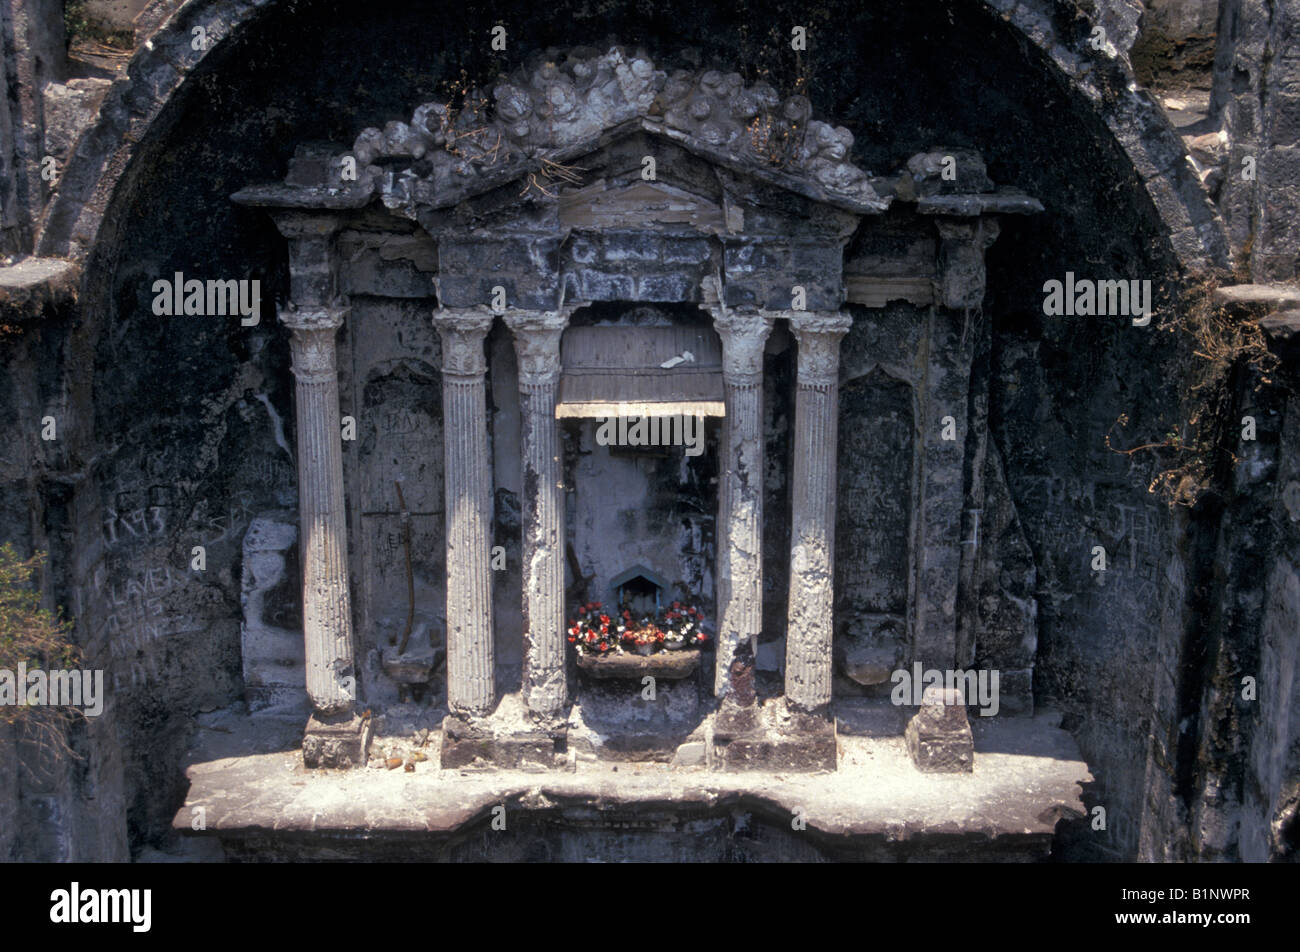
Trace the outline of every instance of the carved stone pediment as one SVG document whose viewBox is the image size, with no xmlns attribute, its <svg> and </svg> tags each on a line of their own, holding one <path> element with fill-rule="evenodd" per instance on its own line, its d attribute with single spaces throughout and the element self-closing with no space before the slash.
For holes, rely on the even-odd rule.
<svg viewBox="0 0 1300 952">
<path fill-rule="evenodd" d="M 699 303 L 702 279 L 719 276 L 726 307 L 835 310 L 847 300 L 876 308 L 895 300 L 964 308 L 983 298 L 982 245 L 967 247 L 949 236 L 955 226 L 1042 210 L 1035 198 L 993 184 L 977 151 L 939 146 L 916 155 L 894 176 L 872 177 L 851 162 L 852 133 L 813 119 L 807 98 L 780 95 L 764 82 L 746 86 L 737 73 L 659 69 L 644 53 L 614 48 L 547 52 L 489 88 L 459 88 L 449 102 L 423 103 L 408 120 L 363 130 L 349 151 L 317 144 L 300 145 L 284 183 L 243 188 L 234 200 L 273 209 L 279 220 L 321 218 L 365 233 L 419 229 L 430 239 L 437 277 L 404 282 L 398 296 L 420 296 L 432 284 L 445 307 L 501 306 L 547 310 L 566 300 Z M 366 264 L 344 266 L 343 287 L 375 288 Z"/>
<path fill-rule="evenodd" d="M 642 53 L 614 47 L 603 53 L 594 50 L 550 51 L 540 60 L 524 66 L 490 89 L 462 90 L 457 102 L 428 102 L 416 108 L 410 120 L 362 130 L 350 151 L 329 157 L 294 185 L 354 202 L 380 198 L 390 209 L 407 211 L 413 219 L 417 208 L 446 208 L 515 181 L 537 201 L 554 200 L 562 189 L 574 183 L 565 172 L 577 158 L 636 132 L 661 137 L 714 164 L 860 215 L 884 211 L 890 202 L 874 191 L 868 173 L 849 161 L 854 137 L 848 129 L 812 119 L 810 102 L 801 95 L 782 97 L 766 82 L 745 86 L 739 74 L 710 70 L 665 72 Z"/>
</svg>

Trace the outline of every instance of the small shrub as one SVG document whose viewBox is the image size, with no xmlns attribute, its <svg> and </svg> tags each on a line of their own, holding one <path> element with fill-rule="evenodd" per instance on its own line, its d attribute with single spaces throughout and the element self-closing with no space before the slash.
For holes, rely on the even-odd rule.
<svg viewBox="0 0 1300 952">
<path fill-rule="evenodd" d="M 40 607 L 40 595 L 34 580 L 46 554 L 38 553 L 27 559 L 20 559 L 11 544 L 0 545 L 0 668 L 17 674 L 19 665 L 25 665 L 27 671 L 74 668 L 80 663 L 80 652 L 71 637 L 72 624 L 60 615 Z M 65 707 L 13 705 L 0 705 L 0 724 L 20 726 L 40 748 L 49 748 L 57 755 L 72 753 L 67 744 L 66 728 L 77 718 L 84 716 L 80 710 Z M 26 685 L 17 685 L 19 691 L 25 690 Z"/>
<path fill-rule="evenodd" d="M 1184 425 L 1167 433 L 1163 439 L 1124 449 L 1115 448 L 1111 440 L 1115 426 L 1127 426 L 1128 414 L 1121 414 L 1106 436 L 1107 448 L 1129 456 L 1143 451 L 1161 454 L 1162 465 L 1147 487 L 1149 492 L 1160 495 L 1171 506 L 1193 506 L 1210 486 L 1219 462 L 1239 463 L 1235 450 L 1240 425 L 1234 410 L 1236 403 L 1236 373 L 1240 370 L 1252 373 L 1259 384 L 1268 385 L 1277 362 L 1256 319 L 1244 318 L 1215 303 L 1212 296 L 1219 282 L 1207 278 L 1190 285 L 1183 293 L 1174 311 L 1159 322 L 1159 330 L 1179 336 L 1178 367 L 1182 396 L 1180 412 Z"/>
</svg>

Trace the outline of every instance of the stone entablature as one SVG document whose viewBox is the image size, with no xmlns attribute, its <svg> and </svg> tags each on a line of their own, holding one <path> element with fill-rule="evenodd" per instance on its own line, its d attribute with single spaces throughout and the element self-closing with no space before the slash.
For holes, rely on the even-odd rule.
<svg viewBox="0 0 1300 952">
<path fill-rule="evenodd" d="M 878 307 L 899 299 L 928 309 L 919 369 L 904 380 L 914 396 L 907 644 L 910 659 L 948 669 L 956 661 L 962 512 L 972 504 L 962 477 L 965 443 L 935 436 L 941 419 L 964 433 L 974 344 L 960 324 L 984 297 L 984 253 L 998 234 L 998 216 L 1041 209 L 1030 197 L 993 187 L 977 154 L 966 150 L 923 152 L 896 178 L 873 178 L 850 163 L 851 134 L 811 119 L 807 102 L 715 71 L 666 75 L 644 57 L 615 50 L 579 54 L 520 73 L 457 115 L 436 102 L 419 107 L 411 121 L 363 131 L 350 154 L 301 149 L 285 184 L 244 189 L 234 199 L 269 209 L 289 241 L 292 299 L 282 314 L 295 331 L 295 367 L 307 374 L 307 346 L 332 353 L 333 338 L 293 315 L 346 314 L 349 294 L 425 300 L 440 343 L 449 719 L 444 726 L 444 765 L 468 765 L 481 758 L 544 763 L 561 748 L 570 701 L 563 629 L 566 587 L 564 452 L 556 411 L 564 332 L 575 309 L 600 301 L 691 304 L 706 313 L 720 342 L 724 400 L 719 458 L 716 563 L 715 764 L 730 770 L 779 765 L 833 770 L 837 738 L 831 718 L 840 344 L 855 324 L 846 302 Z M 785 715 L 758 709 L 754 667 L 763 624 L 764 352 L 775 327 L 787 327 L 797 349 Z M 492 569 L 494 482 L 486 341 L 498 316 L 511 336 L 517 368 L 523 571 L 522 716 L 498 724 Z M 318 434 L 299 456 L 304 552 L 332 557 L 343 532 L 343 468 L 336 463 L 338 383 L 322 358 L 309 382 L 299 379 L 298 432 Z M 345 612 L 315 608 L 328 592 L 304 586 L 308 680 L 318 717 L 352 717 L 351 702 L 313 682 L 311 671 L 352 672 L 351 628 Z M 348 572 L 332 559 L 329 589 L 347 602 Z M 349 159 L 356 159 L 357 181 L 344 180 Z"/>
</svg>

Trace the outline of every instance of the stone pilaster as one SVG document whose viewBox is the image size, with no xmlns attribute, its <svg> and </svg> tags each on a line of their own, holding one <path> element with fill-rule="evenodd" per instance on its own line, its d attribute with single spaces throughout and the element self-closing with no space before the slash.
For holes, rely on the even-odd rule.
<svg viewBox="0 0 1300 952">
<path fill-rule="evenodd" d="M 981 306 L 985 289 L 984 253 L 999 233 L 996 221 L 987 217 L 972 221 L 935 219 L 939 234 L 940 306 L 931 310 L 927 320 L 927 364 L 918 391 L 918 496 L 915 503 L 914 576 L 912 587 L 912 661 L 945 671 L 958 663 L 958 597 L 963 555 L 963 515 L 967 505 L 966 479 L 972 363 L 977 333 L 973 326 L 979 317 L 970 310 Z"/>
<path fill-rule="evenodd" d="M 492 313 L 486 308 L 437 310 L 433 321 L 442 339 L 445 460 L 447 603 L 446 607 L 448 703 L 453 715 L 486 714 L 494 704 L 494 653 L 490 561 L 493 480 L 488 443 L 484 340 L 492 324 Z"/>
<path fill-rule="evenodd" d="M 725 393 L 724 447 L 719 488 L 719 539 L 717 568 L 719 620 L 715 693 L 748 708 L 754 702 L 753 669 L 762 617 L 762 528 L 763 470 L 762 390 L 764 347 L 774 322 L 772 316 L 734 312 L 715 305 L 714 326 L 721 339 Z"/>
<path fill-rule="evenodd" d="M 549 719 L 562 711 L 568 699 L 565 666 L 564 612 L 565 572 L 563 519 L 565 507 L 561 442 L 555 411 L 560 372 L 560 342 L 570 311 L 510 311 L 504 317 L 513 334 L 518 364 L 522 438 L 523 599 L 524 641 L 522 692 L 529 712 Z"/>
<path fill-rule="evenodd" d="M 837 313 L 789 312 L 790 324 L 798 345 L 798 368 L 794 436 L 794 463 L 792 483 L 792 548 L 786 648 L 785 694 L 788 701 L 798 709 L 811 713 L 823 711 L 831 698 L 832 664 L 833 569 L 837 443 L 839 342 L 851 327 L 851 317 Z"/>
</svg>

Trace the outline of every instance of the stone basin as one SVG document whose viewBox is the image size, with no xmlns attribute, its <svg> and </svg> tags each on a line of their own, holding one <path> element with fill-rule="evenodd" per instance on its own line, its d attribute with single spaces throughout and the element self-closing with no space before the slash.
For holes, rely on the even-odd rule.
<svg viewBox="0 0 1300 952">
<path fill-rule="evenodd" d="M 638 679 L 647 676 L 668 680 L 683 679 L 693 674 L 699 667 L 701 653 L 699 649 L 685 649 L 659 652 L 649 655 L 640 655 L 633 653 L 618 653 L 600 656 L 596 655 L 578 654 L 577 661 L 579 669 L 598 679 Z"/>
</svg>

